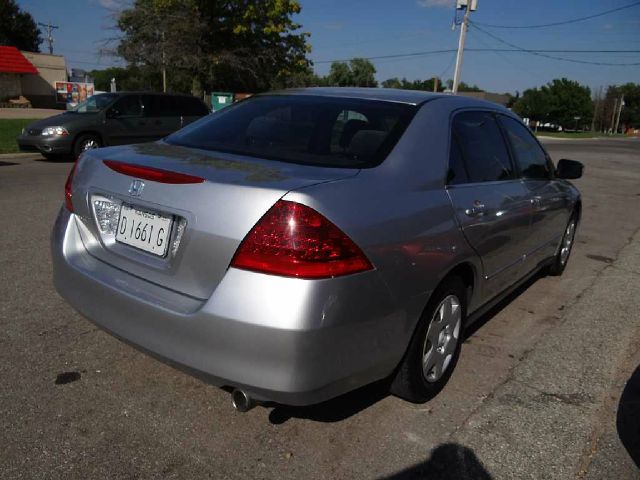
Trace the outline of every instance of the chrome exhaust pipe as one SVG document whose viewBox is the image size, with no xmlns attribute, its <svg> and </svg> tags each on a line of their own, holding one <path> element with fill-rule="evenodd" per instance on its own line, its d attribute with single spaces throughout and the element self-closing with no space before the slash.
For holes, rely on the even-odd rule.
<svg viewBox="0 0 640 480">
<path fill-rule="evenodd" d="M 231 394 L 232 396 L 232 402 L 234 409 L 238 411 L 243 413 L 247 412 L 256 406 L 256 401 L 250 397 L 247 393 L 239 389 L 234 389 Z"/>
</svg>

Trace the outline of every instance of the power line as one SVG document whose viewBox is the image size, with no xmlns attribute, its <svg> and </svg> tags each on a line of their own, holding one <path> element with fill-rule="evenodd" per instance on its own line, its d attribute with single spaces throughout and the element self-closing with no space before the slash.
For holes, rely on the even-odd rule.
<svg viewBox="0 0 640 480">
<path fill-rule="evenodd" d="M 497 52 L 526 53 L 537 54 L 550 58 L 568 61 L 574 61 L 573 59 L 543 55 L 547 53 L 566 53 L 589 54 L 610 54 L 614 53 L 631 54 L 639 54 L 640 50 L 594 50 L 572 49 L 525 49 L 506 42 L 490 34 L 495 39 L 507 44 L 512 47 L 508 49 L 504 48 L 467 48 L 466 51 L 481 52 Z M 399 54 L 393 54 L 377 56 L 359 57 L 368 60 L 377 60 L 395 58 L 415 57 L 446 53 L 457 52 L 457 49 L 442 49 Z M 336 62 L 347 62 L 352 59 L 339 59 L 314 61 L 314 64 L 324 64 Z M 628 66 L 640 64 L 640 63 L 627 63 L 623 64 L 604 64 L 607 65 Z M 486 33 L 478 27 L 475 28 Z M 579 59 L 575 61 L 582 63 Z M 601 62 L 596 64 L 603 65 Z"/>
<path fill-rule="evenodd" d="M 575 23 L 595 18 L 640 5 L 640 1 L 638 1 L 627 5 L 601 12 L 587 16 L 567 20 L 544 24 L 518 26 L 510 25 L 503 25 L 489 24 L 477 22 L 473 22 L 477 25 L 493 28 L 512 29 L 522 29 L 543 28 L 568 24 Z"/>
<path fill-rule="evenodd" d="M 537 78 L 547 80 L 537 71 L 528 69 L 520 64 L 516 64 L 511 60 L 504 55 L 504 53 L 497 51 L 492 52 L 507 64 L 508 64 L 511 69 L 515 66 L 520 70 L 524 71 Z M 472 30 L 472 38 L 488 48 L 492 48 L 490 44 L 484 40 L 482 36 L 476 34 L 476 32 Z"/>
<path fill-rule="evenodd" d="M 469 21 L 470 25 L 477 30 L 505 45 L 509 46 L 517 51 L 551 59 L 565 61 L 574 63 L 603 66 L 633 66 L 640 65 L 640 62 L 626 63 L 598 62 L 575 59 L 571 59 L 564 57 L 559 57 L 547 54 L 548 50 L 527 49 L 506 41 L 494 34 L 483 29 L 473 22 Z M 552 53 L 637 53 L 637 51 L 608 50 L 592 51 L 565 51 L 557 50 Z"/>
<path fill-rule="evenodd" d="M 438 78 L 442 79 L 447 72 L 449 71 L 453 64 L 456 58 L 456 55 L 451 56 L 451 57 L 449 62 L 443 71 L 438 76 Z"/>
</svg>

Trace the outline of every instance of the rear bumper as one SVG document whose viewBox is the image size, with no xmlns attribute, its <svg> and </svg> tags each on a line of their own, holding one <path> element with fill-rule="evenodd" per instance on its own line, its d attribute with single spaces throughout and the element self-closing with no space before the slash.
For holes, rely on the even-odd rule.
<svg viewBox="0 0 640 480">
<path fill-rule="evenodd" d="M 54 284 L 59 293 L 84 316 L 114 335 L 170 363 L 188 370 L 216 385 L 243 388 L 257 399 L 293 405 L 306 405 L 323 401 L 389 375 L 401 359 L 413 329 L 413 323 L 396 306 L 384 283 L 375 272 L 321 281 L 290 279 L 230 269 L 209 299 L 201 300 L 186 296 L 148 282 L 99 261 L 87 253 L 79 235 L 75 216 L 62 209 L 55 225 L 52 237 Z"/>
<path fill-rule="evenodd" d="M 68 154 L 72 153 L 72 144 L 73 144 L 71 136 L 57 137 L 36 136 L 24 135 L 19 135 L 16 139 L 19 149 L 26 152 L 40 152 L 46 154 Z"/>
</svg>

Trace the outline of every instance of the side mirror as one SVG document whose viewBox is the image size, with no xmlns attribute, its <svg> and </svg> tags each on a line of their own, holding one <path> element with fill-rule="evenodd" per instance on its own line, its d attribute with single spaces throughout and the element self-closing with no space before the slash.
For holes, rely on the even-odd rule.
<svg viewBox="0 0 640 480">
<path fill-rule="evenodd" d="M 580 162 L 572 160 L 566 159 L 562 159 L 558 161 L 556 172 L 556 177 L 563 179 L 577 179 L 581 177 L 584 169 L 584 165 Z"/>
<path fill-rule="evenodd" d="M 114 119 L 119 117 L 120 116 L 120 112 L 116 109 L 115 108 L 111 108 L 106 111 L 106 118 L 110 119 Z"/>
</svg>

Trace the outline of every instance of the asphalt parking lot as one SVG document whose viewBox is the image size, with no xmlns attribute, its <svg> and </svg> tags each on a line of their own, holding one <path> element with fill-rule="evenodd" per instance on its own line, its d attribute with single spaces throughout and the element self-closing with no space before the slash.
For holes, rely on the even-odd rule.
<svg viewBox="0 0 640 480">
<path fill-rule="evenodd" d="M 547 146 L 554 159 L 569 158 L 585 162 L 585 177 L 575 182 L 583 193 L 583 219 L 569 265 L 562 278 L 538 277 L 489 314 L 466 339 L 459 364 L 449 384 L 437 398 L 424 405 L 413 405 L 385 394 L 375 385 L 319 406 L 303 408 L 258 407 L 245 414 L 233 411 L 228 393 L 183 374 L 130 348 L 84 320 L 57 296 L 51 284 L 49 233 L 63 197 L 63 185 L 71 163 L 50 163 L 34 157 L 0 157 L 0 373 L 3 379 L 0 388 L 0 470 L 2 478 L 52 479 L 125 478 L 350 478 L 501 479 L 505 478 L 560 479 L 640 479 L 640 225 L 640 139 L 598 140 L 548 140 Z"/>
</svg>

